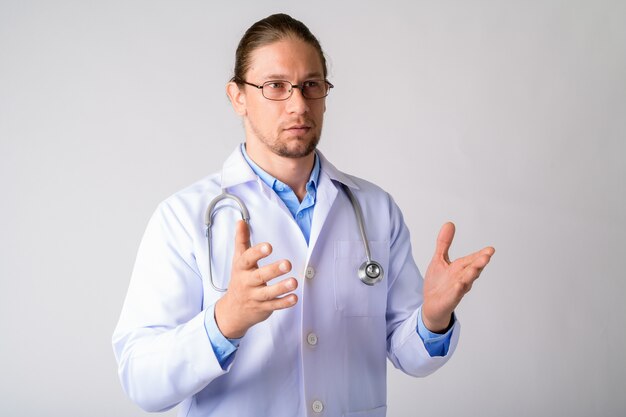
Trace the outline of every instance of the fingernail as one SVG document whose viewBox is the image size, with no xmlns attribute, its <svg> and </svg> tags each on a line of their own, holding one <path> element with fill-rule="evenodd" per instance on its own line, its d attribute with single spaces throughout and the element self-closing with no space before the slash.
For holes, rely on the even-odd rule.
<svg viewBox="0 0 626 417">
<path fill-rule="evenodd" d="M 289 269 L 288 264 L 285 262 L 281 262 L 279 266 L 280 271 L 285 272 L 287 272 Z"/>
<path fill-rule="evenodd" d="M 286 287 L 289 289 L 293 289 L 295 288 L 295 284 L 293 280 L 292 281 L 291 279 L 286 282 Z"/>
<path fill-rule="evenodd" d="M 269 246 L 265 244 L 261 246 L 261 252 L 265 254 L 267 254 L 269 251 Z"/>
</svg>

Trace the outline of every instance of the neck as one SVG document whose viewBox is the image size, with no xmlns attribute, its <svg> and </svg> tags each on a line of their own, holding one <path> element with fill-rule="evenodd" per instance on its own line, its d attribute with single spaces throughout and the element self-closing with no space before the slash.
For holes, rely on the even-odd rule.
<svg viewBox="0 0 626 417">
<path fill-rule="evenodd" d="M 306 185 L 313 169 L 315 158 L 315 153 L 313 152 L 306 156 L 299 158 L 290 158 L 277 155 L 273 153 L 261 150 L 250 142 L 246 142 L 246 151 L 249 157 L 260 167 L 265 171 L 280 181 L 288 185 L 294 192 L 301 202 L 306 194 Z"/>
</svg>

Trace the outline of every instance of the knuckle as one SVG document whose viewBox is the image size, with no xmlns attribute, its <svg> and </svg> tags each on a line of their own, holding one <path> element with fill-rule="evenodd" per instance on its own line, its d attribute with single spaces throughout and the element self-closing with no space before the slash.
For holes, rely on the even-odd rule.
<svg viewBox="0 0 626 417">
<path fill-rule="evenodd" d="M 255 270 L 255 284 L 260 286 L 261 285 L 267 285 L 267 282 L 271 280 L 272 278 L 272 271 L 267 268 L 269 267 L 265 266 Z"/>
<path fill-rule="evenodd" d="M 261 292 L 261 301 L 267 302 L 273 299 L 273 297 L 269 290 L 265 289 L 267 290 Z"/>
<path fill-rule="evenodd" d="M 238 258 L 237 258 L 234 264 L 234 268 L 237 270 L 242 270 L 246 269 L 246 262 L 243 256 L 242 256 Z"/>
<path fill-rule="evenodd" d="M 456 284 L 456 291 L 461 294 L 464 294 L 469 291 L 469 290 L 471 286 L 470 284 L 464 281 L 458 281 Z"/>
<path fill-rule="evenodd" d="M 265 279 L 264 274 L 263 275 L 264 270 L 260 268 L 255 270 L 254 271 L 252 275 L 252 281 L 251 283 L 256 286 L 261 286 L 265 284 Z"/>
<path fill-rule="evenodd" d="M 249 252 L 247 251 L 243 253 L 237 259 L 237 265 L 239 269 L 248 269 L 250 266 L 251 262 L 249 254 Z"/>
<path fill-rule="evenodd" d="M 476 277 L 480 272 L 481 269 L 479 265 L 474 264 L 469 267 L 468 268 L 468 275 L 472 278 Z"/>
</svg>

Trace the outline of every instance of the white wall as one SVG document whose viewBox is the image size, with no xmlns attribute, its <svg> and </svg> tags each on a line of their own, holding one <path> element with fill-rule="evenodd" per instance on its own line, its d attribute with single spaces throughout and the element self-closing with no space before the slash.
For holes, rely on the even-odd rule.
<svg viewBox="0 0 626 417">
<path fill-rule="evenodd" d="M 336 86 L 330 97 L 321 149 L 339 168 L 374 181 L 391 192 L 403 210 L 413 238 L 415 259 L 425 271 L 439 226 L 449 218 L 458 224 L 452 255 L 457 257 L 491 243 L 498 249 L 495 258 L 457 311 L 464 328 L 456 355 L 441 371 L 421 381 L 389 369 L 389 417 L 437 414 L 441 416 L 617 416 L 626 414 L 626 255 L 626 3 L 621 1 L 321 1 L 296 4 L 290 1 L 247 2 L 171 1 L 0 1 L 0 385 L 0 414 L 31 416 L 145 416 L 125 398 L 118 382 L 110 338 L 120 310 L 138 244 L 150 214 L 161 199 L 216 169 L 244 135 L 223 91 L 231 72 L 236 44 L 249 24 L 274 12 L 285 11 L 304 21 L 320 39 L 330 61 L 330 78 Z"/>
</svg>

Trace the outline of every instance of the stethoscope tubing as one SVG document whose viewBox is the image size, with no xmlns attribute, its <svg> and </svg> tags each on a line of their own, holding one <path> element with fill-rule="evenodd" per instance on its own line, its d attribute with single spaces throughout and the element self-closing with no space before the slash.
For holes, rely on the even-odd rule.
<svg viewBox="0 0 626 417">
<path fill-rule="evenodd" d="M 219 292 L 226 292 L 228 288 L 219 288 L 214 282 L 212 272 L 212 265 L 211 258 L 212 252 L 211 245 L 212 237 L 211 230 L 213 213 L 216 206 L 220 201 L 227 199 L 235 201 L 239 207 L 242 219 L 244 221 L 249 225 L 250 221 L 250 216 L 246 206 L 240 198 L 223 190 L 222 189 L 222 194 L 219 195 L 211 201 L 205 213 L 205 217 L 206 233 L 208 249 L 208 271 L 210 283 L 213 289 Z"/>
<path fill-rule="evenodd" d="M 381 281 L 384 276 L 384 271 L 381 265 L 377 262 L 372 260 L 370 248 L 364 225 L 364 220 L 361 206 L 348 186 L 341 184 L 342 188 L 347 196 L 353 208 L 363 244 L 366 256 L 366 260 L 359 268 L 357 272 L 360 279 L 366 285 L 371 286 Z M 250 217 L 248 209 L 240 198 L 227 192 L 223 189 L 221 194 L 214 198 L 207 207 L 205 214 L 205 219 L 208 254 L 208 271 L 210 283 L 213 289 L 219 292 L 226 292 L 227 288 L 218 287 L 213 280 L 212 269 L 212 252 L 211 239 L 212 241 L 211 227 L 213 223 L 213 216 L 215 208 L 219 202 L 229 198 L 237 203 L 242 218 L 248 225 L 250 222 Z"/>
</svg>

